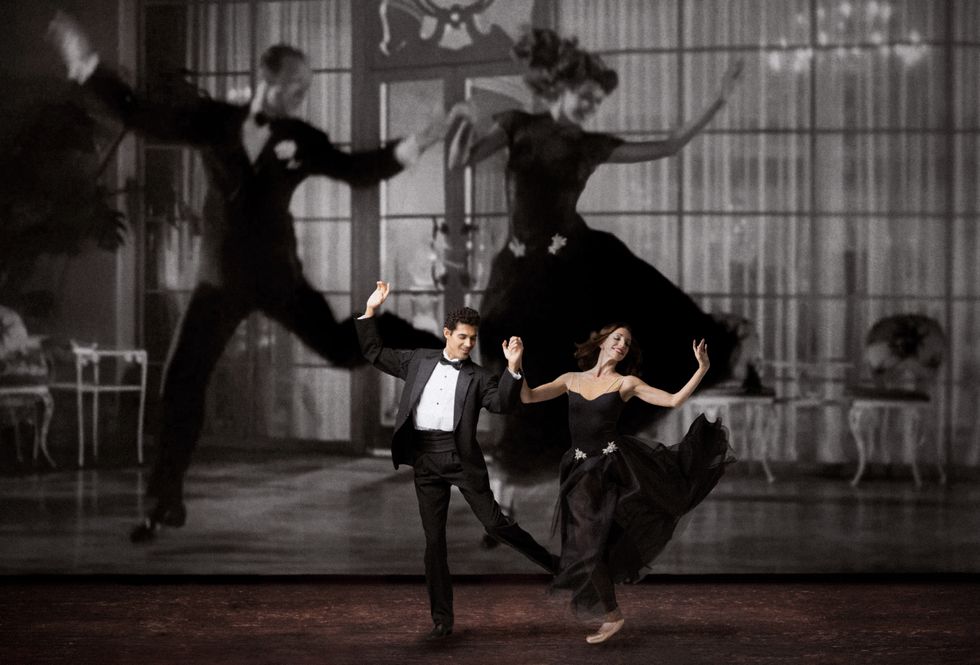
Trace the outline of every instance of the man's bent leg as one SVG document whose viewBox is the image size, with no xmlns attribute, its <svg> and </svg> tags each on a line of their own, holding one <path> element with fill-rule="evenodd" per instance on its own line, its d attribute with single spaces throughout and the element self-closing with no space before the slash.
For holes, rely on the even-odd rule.
<svg viewBox="0 0 980 665">
<path fill-rule="evenodd" d="M 490 536 L 510 546 L 553 575 L 557 572 L 558 559 L 549 552 L 516 522 L 503 513 L 493 495 L 486 475 L 479 478 L 461 477 L 454 482 L 459 488 L 463 496 Z"/>
</svg>

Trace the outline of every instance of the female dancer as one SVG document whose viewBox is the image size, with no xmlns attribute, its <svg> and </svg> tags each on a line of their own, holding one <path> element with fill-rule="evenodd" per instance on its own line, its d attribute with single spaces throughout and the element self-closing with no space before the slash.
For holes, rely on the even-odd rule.
<svg viewBox="0 0 980 665">
<path fill-rule="evenodd" d="M 556 525 L 560 525 L 562 547 L 559 570 L 552 587 L 572 590 L 572 606 L 577 615 L 604 616 L 600 629 L 586 638 L 589 643 L 603 642 L 620 629 L 625 621 L 616 601 L 613 583 L 636 581 L 644 575 L 670 539 L 680 517 L 701 502 L 722 476 L 725 464 L 733 462 L 726 431 L 718 421 L 712 423 L 700 414 L 679 444 L 669 447 L 617 433 L 616 425 L 625 403 L 635 397 L 645 403 L 663 407 L 678 407 L 688 399 L 709 369 L 706 341 L 693 345 L 698 368 L 683 387 L 673 394 L 648 385 L 635 375 L 641 356 L 629 326 L 612 323 L 589 337 L 574 353 L 583 371 L 566 373 L 551 382 L 531 389 L 524 382 L 520 399 L 525 403 L 543 402 L 568 393 L 568 419 L 572 447 L 562 456 Z"/>
<path fill-rule="evenodd" d="M 614 235 L 590 229 L 575 208 L 592 172 L 603 162 L 642 162 L 673 156 L 705 127 L 733 91 L 742 69 L 739 61 L 725 75 L 718 97 L 704 112 L 663 140 L 628 142 L 611 135 L 586 131 L 581 126 L 618 84 L 617 74 L 596 56 L 578 47 L 575 39 L 563 39 L 550 30 L 532 30 L 514 46 L 514 54 L 529 65 L 525 83 L 548 104 L 548 112 L 536 114 L 508 111 L 494 116 L 495 124 L 485 135 L 476 138 L 473 129 L 475 110 L 464 105 L 456 112 L 471 119 L 458 127 L 450 149 L 451 166 L 471 165 L 504 148 L 510 149 L 506 172 L 511 224 L 509 243 L 493 260 L 487 291 L 480 308 L 484 316 L 484 334 L 489 340 L 517 334 L 541 353 L 530 360 L 528 370 L 535 376 L 554 376 L 573 368 L 570 362 L 574 342 L 624 311 L 636 311 L 635 333 L 655 347 L 675 348 L 691 339 L 704 339 L 712 345 L 720 367 L 708 381 L 726 378 L 737 339 L 661 273 L 636 255 Z M 508 419 L 494 456 L 511 481 L 551 468 L 568 443 L 562 403 L 528 409 Z M 675 391 L 687 379 L 686 359 L 673 355 L 640 368 L 644 378 Z M 644 414 L 626 414 L 632 425 L 651 417 L 650 409 Z M 485 357 L 484 363 L 502 365 L 502 358 Z"/>
</svg>

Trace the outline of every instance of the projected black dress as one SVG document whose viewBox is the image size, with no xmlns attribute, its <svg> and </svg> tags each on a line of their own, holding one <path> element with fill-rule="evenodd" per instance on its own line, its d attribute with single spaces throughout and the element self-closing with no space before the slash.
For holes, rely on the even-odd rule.
<svg viewBox="0 0 980 665">
<path fill-rule="evenodd" d="M 574 345 L 605 324 L 620 321 L 631 323 L 636 341 L 645 349 L 668 351 L 648 354 L 642 369 L 642 379 L 670 392 L 679 389 L 696 369 L 688 350 L 693 339 L 706 338 L 715 368 L 706 379 L 704 386 L 722 379 L 737 339 L 697 306 L 695 302 L 655 268 L 639 258 L 613 234 L 589 228 L 575 207 L 592 173 L 623 140 L 557 122 L 550 115 L 508 111 L 493 117 L 508 135 L 507 189 L 511 218 L 511 240 L 494 259 L 485 296 L 480 308 L 482 320 L 480 335 L 489 350 L 511 335 L 520 335 L 531 352 L 523 365 L 530 385 L 537 385 L 576 368 L 573 357 Z M 564 398 L 526 407 L 520 414 L 509 417 L 493 456 L 513 480 L 552 471 L 568 443 Z M 629 428 L 645 424 L 659 413 L 656 408 L 628 408 L 623 424 Z M 494 355 L 485 352 L 484 363 L 502 369 L 504 359 L 497 350 Z"/>
<path fill-rule="evenodd" d="M 572 590 L 572 609 L 580 616 L 597 616 L 616 609 L 613 583 L 639 581 L 672 537 L 679 518 L 700 503 L 721 479 L 726 464 L 733 462 L 726 429 L 700 414 L 680 443 L 669 447 L 617 433 L 617 424 L 625 405 L 617 389 L 590 400 L 576 392 L 569 391 L 568 412 L 571 446 L 561 459 L 559 500 L 555 523 L 560 527 L 562 548 L 559 573 L 555 578 L 552 588 Z"/>
</svg>

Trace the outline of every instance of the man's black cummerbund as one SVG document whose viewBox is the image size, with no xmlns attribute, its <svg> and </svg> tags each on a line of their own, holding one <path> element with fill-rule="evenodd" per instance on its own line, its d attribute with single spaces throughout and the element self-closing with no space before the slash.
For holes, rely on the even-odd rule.
<svg viewBox="0 0 980 665">
<path fill-rule="evenodd" d="M 442 431 L 415 430 L 415 447 L 417 451 L 430 453 L 443 452 L 452 452 L 456 450 L 455 440 L 452 432 Z"/>
</svg>

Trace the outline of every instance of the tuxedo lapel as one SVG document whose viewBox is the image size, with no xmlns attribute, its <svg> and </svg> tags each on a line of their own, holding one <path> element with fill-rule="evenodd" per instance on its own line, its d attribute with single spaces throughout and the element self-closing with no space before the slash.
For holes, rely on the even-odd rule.
<svg viewBox="0 0 980 665">
<path fill-rule="evenodd" d="M 474 370 L 471 362 L 464 362 L 459 371 L 454 400 L 454 408 L 453 431 L 458 427 L 463 411 L 466 396 L 471 382 L 472 382 Z"/>
</svg>

